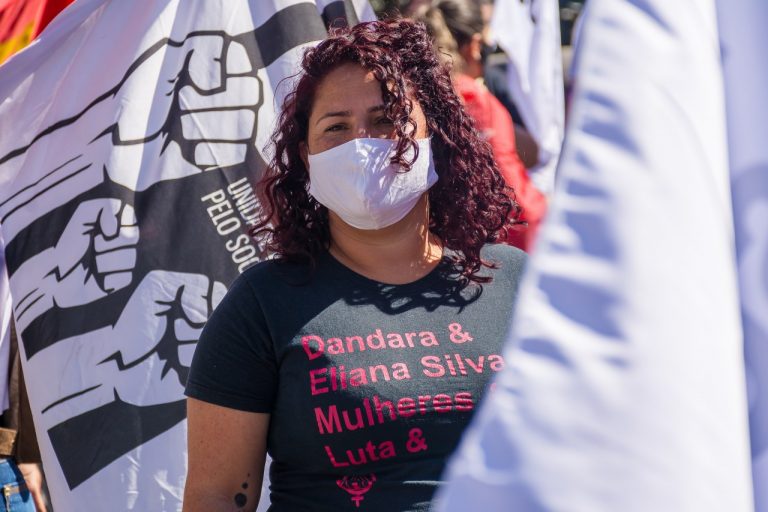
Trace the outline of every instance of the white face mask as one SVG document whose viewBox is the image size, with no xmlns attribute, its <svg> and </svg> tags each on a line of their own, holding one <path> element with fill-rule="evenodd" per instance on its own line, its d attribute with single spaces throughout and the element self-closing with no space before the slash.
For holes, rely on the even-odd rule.
<svg viewBox="0 0 768 512">
<path fill-rule="evenodd" d="M 423 193 L 429 189 L 438 179 L 434 166 L 429 138 L 416 140 L 420 151 L 409 172 L 403 172 L 399 165 L 393 165 L 390 161 L 395 152 L 396 141 L 391 139 L 358 138 L 315 155 L 308 155 L 310 179 L 309 193 L 320 203 L 337 214 L 346 223 L 359 229 L 370 230 L 379 229 L 392 225 L 406 216 L 413 208 Z M 406 161 L 412 158 L 413 150 L 409 149 L 404 155 Z"/>
</svg>

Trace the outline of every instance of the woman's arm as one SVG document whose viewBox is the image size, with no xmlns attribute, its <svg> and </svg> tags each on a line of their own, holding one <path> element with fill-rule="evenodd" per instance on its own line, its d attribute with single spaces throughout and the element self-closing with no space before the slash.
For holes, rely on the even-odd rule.
<svg viewBox="0 0 768 512">
<path fill-rule="evenodd" d="M 188 397 L 187 403 L 189 464 L 182 512 L 219 512 L 256 511 L 260 496 L 266 452 L 266 443 L 270 414 L 246 412 L 219 406 Z"/>
</svg>

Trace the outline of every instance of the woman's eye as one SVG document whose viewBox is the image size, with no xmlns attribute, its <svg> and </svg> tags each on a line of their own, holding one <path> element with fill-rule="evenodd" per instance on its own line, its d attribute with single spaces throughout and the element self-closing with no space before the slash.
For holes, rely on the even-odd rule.
<svg viewBox="0 0 768 512">
<path fill-rule="evenodd" d="M 380 125 L 391 125 L 393 124 L 391 119 L 387 117 L 381 117 L 376 120 L 376 123 Z"/>
<path fill-rule="evenodd" d="M 325 130 L 325 132 L 337 132 L 342 130 L 346 127 L 342 124 L 333 124 L 335 125 L 328 126 Z"/>
</svg>

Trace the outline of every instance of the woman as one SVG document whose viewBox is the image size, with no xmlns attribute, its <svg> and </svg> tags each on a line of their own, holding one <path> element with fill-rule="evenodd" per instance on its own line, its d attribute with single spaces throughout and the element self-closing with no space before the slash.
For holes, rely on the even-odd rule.
<svg viewBox="0 0 768 512">
<path fill-rule="evenodd" d="M 517 208 L 496 168 L 488 145 L 479 139 L 452 88 L 449 74 L 436 58 L 424 27 L 409 20 L 365 23 L 337 33 L 305 54 L 295 92 L 287 98 L 275 137 L 273 169 L 266 179 L 267 211 L 274 227 L 261 229 L 278 257 L 247 270 L 234 284 L 209 321 L 197 347 L 188 383 L 189 466 L 184 511 L 254 510 L 258 502 L 266 450 L 271 454 L 271 510 L 427 510 L 443 469 L 491 376 L 504 365 L 500 352 L 525 255 L 511 246 L 486 246 L 513 222 Z"/>
<path fill-rule="evenodd" d="M 454 44 L 460 46 L 450 53 L 454 60 L 455 68 L 460 67 L 463 74 L 482 82 L 510 114 L 514 122 L 515 143 L 517 151 L 524 165 L 528 168 L 534 167 L 538 162 L 538 147 L 536 142 L 527 130 L 521 116 L 512 99 L 506 75 L 506 64 L 490 62 L 489 58 L 494 52 L 494 48 L 487 43 L 490 31 L 490 23 L 493 12 L 493 0 L 449 0 L 430 2 L 409 9 L 410 16 L 423 17 L 430 6 L 436 7 L 448 25 Z M 448 51 L 451 45 L 446 45 L 442 51 Z M 438 38 L 439 43 L 445 43 Z"/>
<path fill-rule="evenodd" d="M 471 0 L 437 0 L 430 6 L 423 7 L 415 15 L 416 19 L 423 21 L 434 38 L 438 51 L 452 67 L 454 84 L 468 111 L 475 121 L 477 127 L 492 147 L 494 156 L 505 180 L 515 191 L 517 200 L 523 209 L 521 219 L 527 224 L 510 232 L 507 242 L 524 250 L 532 248 L 538 226 L 546 211 L 546 198 L 534 185 L 517 151 L 516 142 L 520 133 L 516 128 L 508 111 L 483 83 L 483 64 L 482 60 L 483 34 L 487 27 L 479 4 Z M 523 136 L 531 140 L 526 131 Z M 522 147 L 530 147 L 529 143 Z M 531 154 L 535 151 L 525 151 Z"/>
</svg>

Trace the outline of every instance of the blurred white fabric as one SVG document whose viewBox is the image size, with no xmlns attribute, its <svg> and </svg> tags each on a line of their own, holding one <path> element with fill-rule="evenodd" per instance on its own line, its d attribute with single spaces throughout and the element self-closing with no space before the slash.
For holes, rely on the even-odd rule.
<svg viewBox="0 0 768 512">
<path fill-rule="evenodd" d="M 732 193 L 733 198 L 743 323 L 750 412 L 751 442 L 756 511 L 768 512 L 768 371 L 768 255 L 768 133 L 768 61 L 765 57 L 765 50 L 768 46 L 768 3 L 717 0 L 718 18 L 723 59 Z"/>
<path fill-rule="evenodd" d="M 448 472 L 449 483 L 439 497 L 438 510 L 613 512 L 749 512 L 753 510 L 742 329 L 739 308 L 721 60 L 714 0 L 591 0 L 579 51 L 576 89 L 553 202 L 520 295 L 514 328 L 505 358 L 509 365 L 481 408 Z"/>
</svg>

